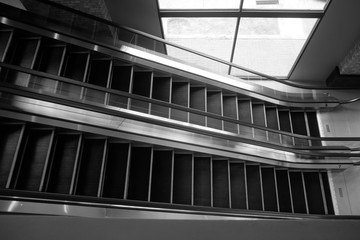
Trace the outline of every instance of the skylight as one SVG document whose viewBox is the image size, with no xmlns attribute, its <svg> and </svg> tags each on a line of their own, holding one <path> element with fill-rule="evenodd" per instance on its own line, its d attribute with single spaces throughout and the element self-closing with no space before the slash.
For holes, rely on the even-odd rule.
<svg viewBox="0 0 360 240">
<path fill-rule="evenodd" d="M 260 73 L 284 79 L 288 78 L 307 42 L 319 21 L 323 16 L 328 0 L 246 0 L 242 3 L 235 0 L 220 1 L 216 0 L 185 0 L 181 1 L 167 0 L 158 0 L 165 39 L 171 42 L 221 59 Z M 167 46 L 168 55 L 217 72 L 226 73 L 238 76 L 249 76 L 249 74 L 241 70 L 210 60 Z"/>
<path fill-rule="evenodd" d="M 235 49 L 233 62 L 238 65 L 272 76 L 279 77 L 286 77 L 290 71 L 317 21 L 317 19 L 307 18 L 242 18 L 239 27 Z M 231 72 L 232 75 L 242 75 L 234 68 Z"/>
<path fill-rule="evenodd" d="M 203 53 L 220 58 L 227 61 L 230 61 L 234 38 L 236 22 L 236 18 L 163 18 L 162 21 L 164 32 L 166 39 L 173 43 L 176 43 L 183 46 L 191 48 Z M 187 62 L 199 65 L 199 63 L 207 68 L 213 69 L 220 73 L 228 73 L 228 68 L 224 65 L 211 61 L 207 61 L 202 58 L 192 54 L 186 54 L 182 51 L 180 51 L 175 48 L 167 48 L 169 56 L 181 56 L 181 59 Z"/>
<path fill-rule="evenodd" d="M 179 1 L 171 0 L 159 0 L 159 5 L 160 9 L 238 9 L 240 6 L 240 0 L 220 0 L 222 1 L 216 0 L 183 0 Z"/>
<path fill-rule="evenodd" d="M 286 9 L 307 10 L 322 10 L 326 7 L 327 0 L 244 0 L 243 7 L 245 9 Z"/>
</svg>

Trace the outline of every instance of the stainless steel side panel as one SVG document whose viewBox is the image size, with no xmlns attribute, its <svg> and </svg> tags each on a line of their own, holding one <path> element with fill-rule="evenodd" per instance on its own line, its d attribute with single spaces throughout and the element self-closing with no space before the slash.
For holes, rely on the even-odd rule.
<svg viewBox="0 0 360 240">
<path fill-rule="evenodd" d="M 161 219 L 176 220 L 174 219 L 193 220 L 254 220 L 270 218 L 273 219 L 291 219 L 312 218 L 317 216 L 304 215 L 300 216 L 287 214 L 269 213 L 260 212 L 254 213 L 250 211 L 238 211 L 237 213 L 225 212 L 215 212 L 193 209 L 194 210 L 178 209 L 168 209 L 153 207 L 132 206 L 117 204 L 106 204 L 86 202 L 80 202 L 57 200 L 48 200 L 33 198 L 11 197 L 4 197 L 8 199 L 0 199 L 0 212 L 5 213 L 37 214 L 44 215 L 71 216 L 94 218 L 110 218 L 133 219 Z"/>
</svg>

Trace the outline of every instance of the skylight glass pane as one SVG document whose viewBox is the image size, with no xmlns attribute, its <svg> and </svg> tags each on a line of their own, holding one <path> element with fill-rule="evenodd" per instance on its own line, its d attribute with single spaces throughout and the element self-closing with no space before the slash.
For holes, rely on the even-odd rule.
<svg viewBox="0 0 360 240">
<path fill-rule="evenodd" d="M 316 23 L 318 19 L 300 18 L 242 18 L 240 24 L 234 56 L 234 63 L 258 72 L 277 77 L 287 77 L 291 69 Z M 243 75 L 244 71 L 232 70 L 231 75 Z"/>
<path fill-rule="evenodd" d="M 324 9 L 328 0 L 244 0 L 243 8 L 246 9 L 285 9 L 310 10 L 320 10 Z"/>
<path fill-rule="evenodd" d="M 159 0 L 159 8 L 162 9 L 238 9 L 240 5 L 240 0 L 220 0 L 222 1 L 216 0 L 180 0 L 182 1 L 174 0 Z"/>
<path fill-rule="evenodd" d="M 230 60 L 231 53 L 235 32 L 236 18 L 163 18 L 162 21 L 165 39 L 169 41 L 209 55 L 217 57 L 227 61 Z M 219 64 L 213 61 L 209 61 L 203 58 L 172 47 L 167 47 L 168 55 L 172 56 L 190 63 L 220 72 L 227 73 L 228 69 L 225 65 Z"/>
</svg>

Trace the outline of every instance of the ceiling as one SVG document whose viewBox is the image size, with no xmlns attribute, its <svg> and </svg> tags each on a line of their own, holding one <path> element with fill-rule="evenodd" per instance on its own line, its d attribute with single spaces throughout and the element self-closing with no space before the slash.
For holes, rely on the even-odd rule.
<svg viewBox="0 0 360 240">
<path fill-rule="evenodd" d="M 307 84 L 323 84 L 329 75 L 334 69 L 345 57 L 349 51 L 360 39 L 360 0 L 350 0 L 344 1 L 336 0 L 332 0 L 329 5 L 323 18 L 318 25 L 316 30 L 309 41 L 293 70 L 289 76 L 289 80 L 300 82 Z M 136 0 L 128 1 L 106 0 L 105 1 L 113 21 L 157 36 L 162 36 L 162 31 L 158 11 L 158 5 L 157 0 Z"/>
</svg>

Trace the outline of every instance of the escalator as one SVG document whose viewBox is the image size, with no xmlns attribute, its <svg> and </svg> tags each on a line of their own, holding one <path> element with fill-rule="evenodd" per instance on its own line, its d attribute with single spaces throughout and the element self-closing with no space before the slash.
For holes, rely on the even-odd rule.
<svg viewBox="0 0 360 240">
<path fill-rule="evenodd" d="M 109 36 L 114 39 L 112 28 L 94 25 L 104 33 L 104 39 L 98 39 L 99 35 L 87 36 L 95 42 L 84 44 L 77 34 L 89 31 L 84 28 L 75 27 L 67 29 L 74 35 L 60 37 L 53 32 L 54 37 L 49 37 L 47 27 L 39 30 L 35 22 L 32 30 L 17 22 L 3 19 L 0 28 L 0 134 L 0 198 L 22 197 L 49 200 L 84 202 L 152 207 L 159 206 L 162 212 L 171 209 L 187 209 L 208 212 L 225 212 L 234 214 L 248 212 L 311 215 L 333 215 L 334 211 L 326 169 L 350 166 L 358 156 L 345 146 L 326 147 L 323 143 L 341 140 L 320 137 L 316 113 L 317 108 L 326 104 L 330 107 L 337 102 L 332 99 L 317 99 L 308 101 L 309 106 L 301 108 L 276 104 L 221 84 L 214 84 L 202 77 L 166 67 L 157 69 L 158 63 L 154 63 L 110 49 L 100 48 L 96 41 L 106 42 Z M 129 35 L 116 35 L 122 40 Z M 289 93 L 290 102 L 295 100 Z M 347 139 L 352 142 L 358 139 Z"/>
<path fill-rule="evenodd" d="M 180 149 L 172 149 L 146 143 L 130 142 L 125 140 L 38 124 L 29 123 L 2 118 L 0 126 L 1 136 L 1 194 L 6 195 L 16 195 L 24 192 L 34 197 L 50 198 L 58 194 L 60 199 L 70 196 L 86 196 L 90 202 L 96 200 L 105 203 L 110 200 L 120 203 L 128 201 L 135 205 L 144 203 L 162 203 L 180 209 L 184 206 L 203 207 L 210 212 L 214 209 L 247 210 L 307 214 L 334 214 L 328 182 L 324 181 L 327 177 L 327 171 L 321 170 L 297 169 L 278 167 L 246 161 L 241 159 L 233 159 Z"/>
</svg>

